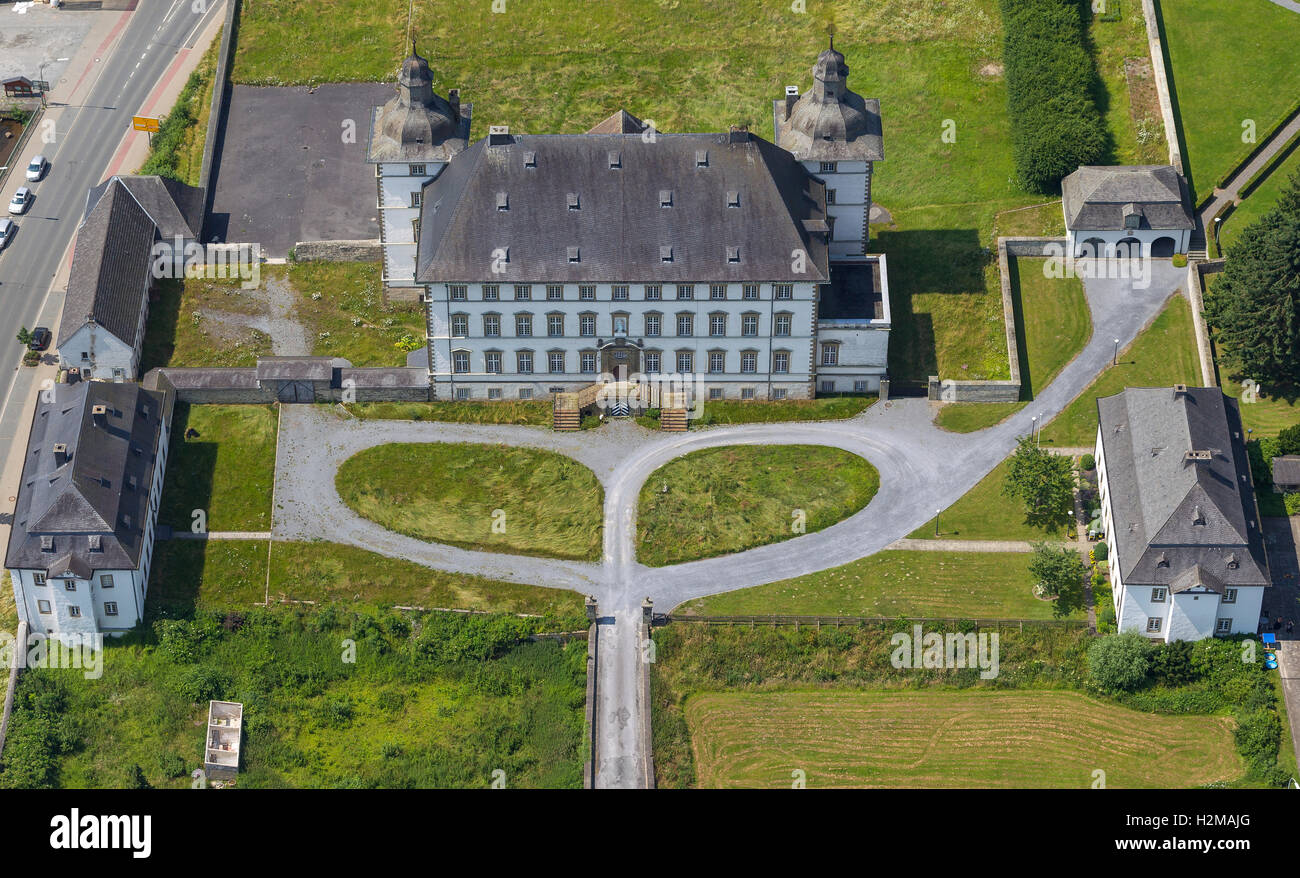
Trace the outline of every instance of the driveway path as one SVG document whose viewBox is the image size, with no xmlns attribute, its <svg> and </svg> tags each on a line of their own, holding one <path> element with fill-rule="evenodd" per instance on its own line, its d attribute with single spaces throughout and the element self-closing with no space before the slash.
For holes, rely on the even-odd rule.
<svg viewBox="0 0 1300 878">
<path fill-rule="evenodd" d="M 1030 428 L 1027 415 L 972 434 L 949 433 L 932 425 L 933 410 L 927 400 L 907 399 L 880 403 L 845 421 L 719 427 L 681 434 L 650 433 L 630 424 L 610 424 L 594 432 L 558 433 L 533 427 L 357 420 L 324 406 L 284 406 L 279 434 L 273 531 L 276 539 L 329 539 L 445 570 L 595 594 L 607 629 L 600 632 L 596 785 L 644 787 L 648 782 L 638 725 L 646 720 L 637 682 L 642 650 L 639 620 L 641 600 L 648 596 L 664 612 L 686 600 L 804 575 L 866 557 L 905 537 L 961 497 L 1012 451 L 1018 436 Z M 344 460 L 367 447 L 392 442 L 468 442 L 533 446 L 568 454 L 591 468 L 605 487 L 604 556 L 600 564 L 476 552 L 404 537 L 354 514 L 336 495 L 333 474 Z M 642 483 L 662 464 L 694 450 L 732 444 L 815 444 L 839 447 L 869 459 L 880 472 L 880 491 L 865 509 L 825 530 L 728 556 L 657 568 L 646 567 L 635 560 L 636 505 Z M 1095 330 L 1088 344 L 1036 398 L 1034 408 L 1050 420 L 1111 363 L 1115 338 L 1128 345 L 1186 279 L 1186 271 L 1158 261 L 1148 286 L 1137 290 L 1129 280 L 1089 279 L 1084 282 Z"/>
<path fill-rule="evenodd" d="M 1276 131 L 1256 156 L 1221 188 L 1214 189 L 1214 197 L 1197 215 L 1199 225 L 1208 242 L 1213 236 L 1213 220 L 1228 204 L 1238 202 L 1240 198 L 1240 190 L 1257 172 L 1271 161 L 1276 155 L 1300 130 L 1300 113 L 1284 127 Z M 1300 4 L 1292 4 L 1296 11 L 1300 12 Z M 1285 5 L 1277 0 L 1272 0 L 1280 5 Z"/>
</svg>

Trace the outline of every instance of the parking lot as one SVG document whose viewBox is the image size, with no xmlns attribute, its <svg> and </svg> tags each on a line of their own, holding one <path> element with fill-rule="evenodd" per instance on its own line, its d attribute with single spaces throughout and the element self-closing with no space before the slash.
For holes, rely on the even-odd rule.
<svg viewBox="0 0 1300 878">
<path fill-rule="evenodd" d="M 369 239 L 379 238 L 374 169 L 364 161 L 372 108 L 392 97 L 394 86 L 382 83 L 359 83 L 303 87 L 232 87 L 224 126 L 214 159 L 212 211 L 206 235 L 227 242 L 260 243 L 266 256 L 283 258 L 298 241 Z"/>
</svg>

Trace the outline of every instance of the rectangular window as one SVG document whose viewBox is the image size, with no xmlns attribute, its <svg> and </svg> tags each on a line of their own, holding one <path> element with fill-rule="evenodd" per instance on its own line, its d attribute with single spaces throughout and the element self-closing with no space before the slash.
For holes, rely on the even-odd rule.
<svg viewBox="0 0 1300 878">
<path fill-rule="evenodd" d="M 453 372 L 459 374 L 469 373 L 470 354 L 466 351 L 456 351 L 452 353 L 453 367 Z"/>
<path fill-rule="evenodd" d="M 1165 601 L 1167 596 L 1167 589 L 1163 587 L 1157 587 L 1151 589 L 1151 602 L 1159 603 Z"/>
<path fill-rule="evenodd" d="M 651 337 L 658 337 L 661 333 L 661 316 L 658 314 L 646 314 L 644 317 L 644 331 L 646 336 Z"/>
<path fill-rule="evenodd" d="M 452 337 L 464 338 L 468 336 L 468 315 L 464 314 L 454 314 L 451 319 L 451 333 Z"/>
<path fill-rule="evenodd" d="M 612 288 L 612 300 L 624 301 L 629 299 L 629 287 L 626 285 L 614 285 Z"/>
<path fill-rule="evenodd" d="M 501 388 L 489 388 L 487 392 L 487 398 L 490 400 L 500 400 L 502 397 L 502 392 Z"/>
<path fill-rule="evenodd" d="M 520 374 L 531 374 L 533 371 L 533 356 L 531 352 L 517 352 L 517 372 Z"/>
<path fill-rule="evenodd" d="M 49 600 L 38 600 L 38 612 L 42 614 L 47 614 L 51 613 L 51 606 Z"/>
<path fill-rule="evenodd" d="M 1228 618 L 1221 618 L 1216 620 L 1216 634 L 1230 634 L 1232 631 L 1232 619 Z"/>
<path fill-rule="evenodd" d="M 819 392 L 826 393 L 832 393 L 835 389 L 835 382 L 831 380 L 827 380 L 819 382 Z"/>
<path fill-rule="evenodd" d="M 560 314 L 552 314 L 547 316 L 547 326 L 548 336 L 553 337 L 562 337 L 564 334 L 564 315 Z"/>
<path fill-rule="evenodd" d="M 502 372 L 501 352 L 487 352 L 485 355 L 485 371 L 488 373 L 498 374 Z"/>
<path fill-rule="evenodd" d="M 596 287 L 593 285 L 579 285 L 579 299 L 585 301 L 594 301 L 596 298 Z"/>
<path fill-rule="evenodd" d="M 744 284 L 742 287 L 742 298 L 746 300 L 757 300 L 759 297 L 759 286 L 756 284 Z"/>
<path fill-rule="evenodd" d="M 449 296 L 450 300 L 455 301 L 463 301 L 467 300 L 467 285 L 461 284 L 453 284 L 448 286 Z"/>
<path fill-rule="evenodd" d="M 725 354 L 722 352 L 709 352 L 709 372 L 715 374 L 725 372 Z"/>
<path fill-rule="evenodd" d="M 750 387 L 741 389 L 741 400 L 753 400 L 755 395 L 754 388 Z"/>
<path fill-rule="evenodd" d="M 1234 588 L 1225 588 L 1225 590 L 1222 602 L 1225 603 L 1235 603 L 1237 599 L 1238 589 Z"/>
<path fill-rule="evenodd" d="M 413 208 L 419 208 L 421 205 L 421 192 L 417 190 L 410 193 L 410 206 Z"/>
<path fill-rule="evenodd" d="M 755 314 L 742 315 L 742 336 L 747 337 L 754 337 L 758 335 L 759 316 Z"/>
<path fill-rule="evenodd" d="M 722 337 L 726 335 L 726 314 L 712 314 L 709 318 L 709 335 L 715 337 Z"/>
<path fill-rule="evenodd" d="M 514 286 L 515 301 L 527 301 L 531 300 L 531 285 L 527 284 L 518 284 Z"/>
<path fill-rule="evenodd" d="M 773 332 L 773 336 L 788 337 L 791 333 L 791 314 L 777 314 L 774 319 Z"/>
<path fill-rule="evenodd" d="M 1148 633 L 1158 633 L 1161 631 L 1162 623 L 1162 619 L 1157 617 L 1149 617 L 1147 623 L 1146 629 Z"/>
<path fill-rule="evenodd" d="M 484 336 L 489 337 L 500 337 L 500 319 L 499 315 L 483 315 Z"/>
<path fill-rule="evenodd" d="M 863 380 L 859 380 L 854 382 L 854 392 L 861 393 L 867 392 L 867 382 Z"/>
<path fill-rule="evenodd" d="M 468 388 L 456 388 L 455 398 L 459 401 L 467 400 L 471 398 L 470 391 Z"/>
<path fill-rule="evenodd" d="M 583 314 L 579 316 L 580 322 L 580 335 L 584 337 L 593 337 L 596 333 L 596 318 L 594 314 Z"/>
<path fill-rule="evenodd" d="M 689 352 L 679 352 L 676 357 L 677 363 L 677 371 L 683 373 L 689 373 L 693 372 L 693 354 Z"/>
<path fill-rule="evenodd" d="M 45 572 L 34 572 L 33 577 L 34 585 L 39 586 L 45 586 L 47 581 Z"/>
<path fill-rule="evenodd" d="M 105 602 L 104 607 L 105 616 L 118 616 L 118 604 L 115 602 Z"/>
<path fill-rule="evenodd" d="M 482 297 L 484 301 L 499 301 L 499 285 L 493 284 L 484 284 L 482 287 Z"/>
<path fill-rule="evenodd" d="M 835 203 L 835 189 L 826 189 L 826 203 L 829 205 Z"/>
<path fill-rule="evenodd" d="M 836 173 L 836 162 L 820 162 L 820 173 Z"/>
<path fill-rule="evenodd" d="M 656 301 L 661 300 L 662 292 L 662 287 L 659 285 L 646 285 L 644 289 L 645 295 L 645 300 L 650 301 Z"/>
<path fill-rule="evenodd" d="M 690 300 L 694 299 L 694 289 L 692 284 L 678 284 L 676 287 L 676 297 L 680 300 Z"/>
<path fill-rule="evenodd" d="M 773 284 L 774 298 L 780 300 L 789 300 L 793 298 L 793 284 Z"/>
<path fill-rule="evenodd" d="M 775 352 L 773 356 L 773 372 L 780 374 L 787 374 L 789 370 L 789 352 Z"/>
<path fill-rule="evenodd" d="M 81 608 L 75 605 L 71 605 L 67 607 L 69 618 L 81 618 Z"/>
<path fill-rule="evenodd" d="M 787 397 L 787 390 L 783 388 L 779 388 L 771 390 L 771 398 L 774 400 L 785 400 Z"/>
<path fill-rule="evenodd" d="M 412 176 L 426 176 L 426 168 L 425 164 L 409 164 L 409 174 Z"/>
<path fill-rule="evenodd" d="M 65 590 L 69 592 L 74 592 L 77 590 L 76 581 L 74 580 L 65 580 Z"/>
<path fill-rule="evenodd" d="M 102 574 L 100 577 L 100 587 L 106 589 L 110 589 L 114 587 L 114 578 L 112 574 Z"/>
<path fill-rule="evenodd" d="M 550 284 L 546 288 L 548 301 L 563 301 L 563 285 Z"/>
<path fill-rule="evenodd" d="M 827 343 L 822 345 L 822 356 L 821 365 L 826 366 L 833 366 L 838 365 L 838 344 Z"/>
<path fill-rule="evenodd" d="M 742 373 L 756 373 L 757 369 L 757 352 L 748 351 L 742 353 Z"/>
<path fill-rule="evenodd" d="M 723 284 L 710 284 L 710 300 L 725 300 L 727 297 L 727 285 Z"/>
<path fill-rule="evenodd" d="M 657 374 L 660 370 L 660 353 L 645 353 L 645 369 L 648 374 Z"/>
<path fill-rule="evenodd" d="M 520 314 L 515 316 L 515 331 L 517 337 L 531 337 L 532 333 L 532 320 L 531 315 L 524 314 Z"/>
<path fill-rule="evenodd" d="M 564 352 L 550 352 L 548 355 L 548 368 L 550 373 L 563 373 L 565 370 L 565 356 Z"/>
<path fill-rule="evenodd" d="M 519 388 L 519 398 L 522 400 L 531 400 L 533 396 L 533 392 L 531 388 Z"/>
<path fill-rule="evenodd" d="M 596 373 L 596 352 L 585 351 L 580 354 L 580 359 L 581 371 L 584 373 Z"/>
<path fill-rule="evenodd" d="M 688 337 L 693 335 L 693 316 L 689 314 L 683 314 L 677 316 L 677 335 L 683 337 Z"/>
<path fill-rule="evenodd" d="M 723 399 L 723 388 L 715 387 L 709 387 L 709 400 L 718 400 Z"/>
</svg>

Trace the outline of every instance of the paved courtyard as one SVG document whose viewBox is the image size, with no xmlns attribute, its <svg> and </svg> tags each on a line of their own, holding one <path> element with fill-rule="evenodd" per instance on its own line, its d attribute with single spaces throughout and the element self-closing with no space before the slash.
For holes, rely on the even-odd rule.
<svg viewBox="0 0 1300 878">
<path fill-rule="evenodd" d="M 375 239 L 379 237 L 374 170 L 365 160 L 371 109 L 392 96 L 393 85 L 381 83 L 355 83 L 304 87 L 232 87 L 225 124 L 216 148 L 212 185 L 213 203 L 207 234 L 229 242 L 260 243 L 267 256 L 282 259 L 298 241 Z"/>
<path fill-rule="evenodd" d="M 0 3 L 0 81 L 21 75 L 36 81 L 41 75 L 54 87 L 58 83 L 73 56 L 81 45 L 97 13 L 65 9 L 55 10 L 46 4 L 20 3 Z M 49 62 L 41 72 L 41 62 Z"/>
</svg>

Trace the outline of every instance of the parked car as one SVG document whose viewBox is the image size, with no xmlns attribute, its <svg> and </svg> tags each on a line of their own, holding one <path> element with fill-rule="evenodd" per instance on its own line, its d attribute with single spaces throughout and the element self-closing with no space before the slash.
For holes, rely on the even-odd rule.
<svg viewBox="0 0 1300 878">
<path fill-rule="evenodd" d="M 7 219 L 0 219 L 0 250 L 4 249 L 14 234 L 17 228 L 16 223 L 6 218 Z"/>
<path fill-rule="evenodd" d="M 40 180 L 48 167 L 48 160 L 42 155 L 36 155 L 29 164 L 26 170 L 26 180 L 30 182 L 35 182 Z"/>
<path fill-rule="evenodd" d="M 8 210 L 10 214 L 21 215 L 26 211 L 32 199 L 32 195 L 31 191 L 28 187 L 24 186 L 18 188 L 8 206 Z"/>
<path fill-rule="evenodd" d="M 31 339 L 28 345 L 29 350 L 36 351 L 43 351 L 47 349 L 52 339 L 51 331 L 45 327 L 37 326 L 31 333 Z"/>
</svg>

